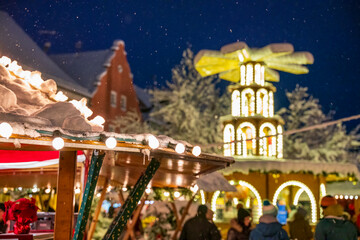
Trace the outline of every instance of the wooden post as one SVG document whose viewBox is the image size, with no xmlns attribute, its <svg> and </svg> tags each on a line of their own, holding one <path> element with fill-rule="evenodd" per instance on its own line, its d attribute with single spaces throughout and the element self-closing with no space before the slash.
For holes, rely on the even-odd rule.
<svg viewBox="0 0 360 240">
<path fill-rule="evenodd" d="M 149 164 L 145 171 L 140 177 L 124 203 L 121 207 L 120 211 L 111 224 L 108 230 L 103 239 L 104 240 L 114 239 L 118 239 L 122 232 L 125 226 L 133 212 L 144 192 L 146 187 L 152 178 L 159 167 L 160 166 L 160 162 L 154 158 L 153 158 Z"/>
<path fill-rule="evenodd" d="M 76 168 L 76 163 L 77 151 L 71 151 L 65 152 L 60 152 L 57 185 L 57 209 L 55 217 L 55 221 L 54 240 L 70 240 L 72 235 L 73 212 L 74 198 L 74 191 Z"/>
<path fill-rule="evenodd" d="M 108 180 L 105 180 L 104 183 L 101 193 L 100 198 L 94 213 L 92 222 L 91 223 L 87 238 L 89 240 L 91 240 L 96 228 L 96 226 L 100 212 L 101 212 L 101 207 L 106 195 L 108 184 Z"/>
<path fill-rule="evenodd" d="M 78 239 L 82 240 L 83 238 L 90 211 L 93 198 L 95 189 L 102 164 L 105 153 L 94 150 L 92 156 L 90 168 L 88 174 L 85 190 L 83 192 L 82 202 L 77 221 L 75 232 L 72 240 L 76 240 Z M 106 192 L 107 183 L 105 181 L 105 194 Z M 93 229 L 95 231 L 95 225 Z M 101 204 L 99 211 L 100 213 Z"/>
</svg>

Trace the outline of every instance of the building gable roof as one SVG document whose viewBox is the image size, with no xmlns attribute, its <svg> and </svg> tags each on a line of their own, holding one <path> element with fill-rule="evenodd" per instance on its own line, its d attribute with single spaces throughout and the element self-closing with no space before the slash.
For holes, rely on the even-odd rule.
<svg viewBox="0 0 360 240">
<path fill-rule="evenodd" d="M 90 95 L 87 89 L 81 86 L 67 74 L 55 63 L 43 51 L 26 33 L 6 12 L 0 10 L 0 54 L 8 57 L 19 62 L 25 70 L 37 70 L 42 72 L 43 78 L 46 79 L 50 78 L 55 80 L 59 86 L 73 93 L 89 97 Z"/>
<path fill-rule="evenodd" d="M 50 57 L 66 72 L 76 80 L 80 84 L 84 87 L 88 89 L 90 93 L 94 93 L 96 89 L 97 84 L 100 80 L 102 75 L 106 70 L 106 68 L 109 64 L 115 52 L 110 49 L 105 49 L 107 50 L 90 51 L 74 53 L 64 54 L 51 55 Z"/>
</svg>

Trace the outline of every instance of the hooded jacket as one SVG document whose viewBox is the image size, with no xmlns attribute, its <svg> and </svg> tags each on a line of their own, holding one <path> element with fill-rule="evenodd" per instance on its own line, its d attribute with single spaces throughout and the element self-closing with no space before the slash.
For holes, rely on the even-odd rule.
<svg viewBox="0 0 360 240">
<path fill-rule="evenodd" d="M 328 207 L 324 210 L 325 217 L 319 221 L 316 227 L 315 234 L 315 240 L 339 240 L 337 239 L 346 240 L 357 240 L 357 231 L 354 225 L 349 221 L 345 220 L 341 217 L 342 213 L 342 207 L 337 204 L 336 205 L 332 205 Z"/>
<path fill-rule="evenodd" d="M 290 236 L 292 239 L 303 240 L 309 240 L 313 238 L 313 234 L 311 230 L 311 228 L 307 220 L 305 219 L 306 215 L 306 211 L 302 209 L 300 209 L 295 213 L 294 218 L 293 222 L 289 222 L 289 228 Z"/>
<path fill-rule="evenodd" d="M 273 215 L 264 215 L 259 219 L 259 223 L 254 230 L 251 231 L 250 236 L 250 240 L 273 240 L 271 239 L 278 240 L 289 240 L 289 238 L 286 232 L 282 227 L 282 226 Z"/>
</svg>

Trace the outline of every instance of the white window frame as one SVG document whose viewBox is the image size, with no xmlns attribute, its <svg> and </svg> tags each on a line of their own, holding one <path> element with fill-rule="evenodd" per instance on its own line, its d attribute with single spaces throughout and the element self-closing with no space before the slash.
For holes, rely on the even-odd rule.
<svg viewBox="0 0 360 240">
<path fill-rule="evenodd" d="M 111 107 L 112 107 L 116 108 L 117 106 L 117 92 L 112 90 L 110 94 L 110 103 Z"/>
<path fill-rule="evenodd" d="M 127 96 L 125 95 L 121 95 L 120 98 L 120 107 L 123 112 L 126 112 L 127 110 Z"/>
</svg>

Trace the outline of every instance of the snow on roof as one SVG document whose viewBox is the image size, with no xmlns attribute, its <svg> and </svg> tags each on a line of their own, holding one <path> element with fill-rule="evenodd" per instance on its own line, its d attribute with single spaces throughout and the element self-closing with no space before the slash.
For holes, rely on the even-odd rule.
<svg viewBox="0 0 360 240">
<path fill-rule="evenodd" d="M 77 83 L 47 56 L 42 50 L 23 30 L 6 12 L 0 11 L 0 56 L 6 56 L 18 61 L 22 65 L 24 70 L 37 70 L 42 72 L 44 77 L 47 78 L 54 79 L 60 87 L 72 92 L 88 97 L 90 96 L 88 91 Z"/>
<path fill-rule="evenodd" d="M 269 172 L 272 171 L 279 171 L 283 173 L 298 172 L 311 172 L 316 175 L 327 173 L 336 173 L 342 175 L 355 175 L 356 179 L 360 179 L 360 175 L 359 170 L 356 165 L 349 163 L 326 163 L 306 161 L 290 160 L 277 161 L 275 160 L 256 159 L 252 160 L 245 160 L 237 161 L 229 167 L 220 171 L 225 175 L 229 175 L 234 172 L 239 172 L 247 174 L 251 171 Z"/>
<path fill-rule="evenodd" d="M 91 51 L 75 53 L 63 54 L 51 55 L 50 57 L 66 72 L 76 80 L 79 84 L 88 89 L 92 94 L 96 89 L 97 84 L 100 80 L 102 75 L 106 72 L 106 68 L 110 65 L 110 62 L 114 54 L 114 50 L 107 49 L 105 50 Z"/>
<path fill-rule="evenodd" d="M 141 88 L 136 85 L 134 85 L 135 91 L 138 98 L 145 107 L 146 108 L 148 109 L 152 107 L 151 98 L 151 97 L 145 90 Z"/>
</svg>

